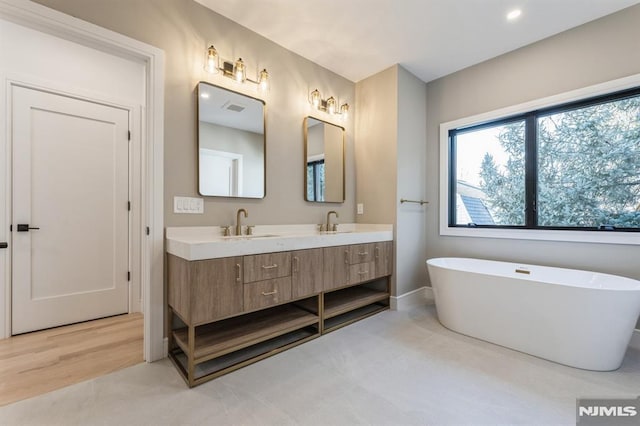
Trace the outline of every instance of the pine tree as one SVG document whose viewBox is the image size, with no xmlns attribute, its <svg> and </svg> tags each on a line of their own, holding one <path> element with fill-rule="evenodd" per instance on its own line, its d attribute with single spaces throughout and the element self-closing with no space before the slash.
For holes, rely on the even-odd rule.
<svg viewBox="0 0 640 426">
<path fill-rule="evenodd" d="M 640 212 L 635 211 L 640 204 L 640 96 L 604 104 L 543 116 L 538 119 L 538 196 L 537 205 L 539 226 L 588 226 L 611 225 L 619 227 L 640 227 Z M 496 223 L 504 225 L 518 225 L 524 223 L 524 122 L 503 125 L 498 137 L 501 146 L 509 156 L 507 164 L 501 167 L 497 166 L 490 154 L 485 155 L 481 168 L 481 188 L 486 194 L 486 202 Z"/>
</svg>

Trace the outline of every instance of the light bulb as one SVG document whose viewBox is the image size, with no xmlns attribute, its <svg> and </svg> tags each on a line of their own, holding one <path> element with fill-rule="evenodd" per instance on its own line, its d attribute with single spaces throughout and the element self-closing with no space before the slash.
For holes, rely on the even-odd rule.
<svg viewBox="0 0 640 426">
<path fill-rule="evenodd" d="M 336 112 L 336 100 L 332 97 L 331 97 L 327 100 L 326 104 L 327 104 L 326 108 L 328 113 L 331 114 L 335 114 Z"/>
<path fill-rule="evenodd" d="M 266 69 L 263 69 L 259 74 L 258 83 L 258 87 L 261 92 L 268 92 L 269 90 L 269 75 Z"/>
<path fill-rule="evenodd" d="M 243 61 L 240 57 L 235 63 L 234 68 L 234 77 L 236 81 L 240 82 L 244 82 L 246 78 L 245 66 Z"/>
<path fill-rule="evenodd" d="M 515 9 L 507 14 L 507 19 L 511 21 L 512 21 L 518 18 L 522 13 L 523 12 L 519 9 Z"/>
<path fill-rule="evenodd" d="M 345 104 L 341 105 L 340 110 L 340 114 L 341 114 L 343 119 L 345 120 L 348 118 L 349 106 L 346 102 Z"/>
<path fill-rule="evenodd" d="M 216 74 L 218 71 L 218 55 L 216 50 L 212 44 L 207 50 L 205 60 L 205 70 L 209 73 Z"/>
<path fill-rule="evenodd" d="M 321 96 L 320 92 L 316 89 L 310 93 L 310 101 L 314 108 L 318 109 L 320 105 L 321 100 Z"/>
</svg>

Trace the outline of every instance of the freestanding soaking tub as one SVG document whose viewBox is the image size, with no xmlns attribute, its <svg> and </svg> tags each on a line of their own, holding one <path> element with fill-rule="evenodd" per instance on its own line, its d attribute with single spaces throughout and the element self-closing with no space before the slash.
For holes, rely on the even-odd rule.
<svg viewBox="0 0 640 426">
<path fill-rule="evenodd" d="M 569 366 L 590 370 L 609 371 L 620 367 L 640 312 L 640 281 L 612 275 L 576 270 L 466 258 L 435 258 L 427 261 L 428 268 L 435 297 L 438 319 L 444 326 L 456 332 Z"/>
</svg>

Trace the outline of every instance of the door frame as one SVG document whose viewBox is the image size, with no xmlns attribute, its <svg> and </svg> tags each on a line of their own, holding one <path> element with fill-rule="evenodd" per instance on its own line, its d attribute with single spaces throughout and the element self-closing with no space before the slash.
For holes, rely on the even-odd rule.
<svg viewBox="0 0 640 426">
<path fill-rule="evenodd" d="M 140 203 L 132 203 L 132 212 L 140 217 L 140 229 L 132 231 L 132 237 L 140 236 L 140 243 L 132 257 L 140 258 L 139 273 L 143 296 L 144 334 L 144 360 L 150 362 L 166 357 L 167 351 L 164 335 L 164 291 L 163 287 L 164 257 L 163 186 L 164 76 L 164 52 L 160 49 L 35 3 L 18 0 L 0 0 L 0 19 L 4 20 L 60 38 L 144 64 L 146 105 L 139 113 L 139 134 L 140 140 L 139 173 Z M 10 337 L 11 300 L 10 293 L 11 289 L 10 250 L 1 250 L 0 260 L 4 265 L 4 274 L 0 278 L 0 289 L 5 295 L 5 315 L 0 320 L 5 325 L 0 328 L 0 338 Z M 8 232 L 11 217 L 10 202 L 1 201 L 5 206 L 4 223 L 0 223 L 4 232 Z M 5 166 L 4 187 L 7 198 L 11 193 L 10 182 L 11 168 Z M 5 129 L 0 131 L 7 145 L 10 138 L 10 124 L 5 122 Z M 7 115 L 5 111 L 4 117 L 0 117 L 0 129 Z M 9 89 L 3 81 L 0 92 Z M 4 164 L 10 167 L 9 155 Z M 8 110 L 10 105 L 6 101 L 4 107 Z M 8 100 L 8 93 L 4 93 L 4 99 Z M 135 113 L 132 122 L 136 121 Z"/>
</svg>

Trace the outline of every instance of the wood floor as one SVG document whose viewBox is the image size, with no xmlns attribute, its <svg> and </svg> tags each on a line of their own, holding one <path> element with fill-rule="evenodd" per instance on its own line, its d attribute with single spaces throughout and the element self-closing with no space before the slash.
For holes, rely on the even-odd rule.
<svg viewBox="0 0 640 426">
<path fill-rule="evenodd" d="M 96 377 L 139 363 L 143 361 L 143 314 L 136 313 L 102 319 L 16 336 L 6 339 L 0 340 L 0 406 L 8 404 Z"/>
</svg>

